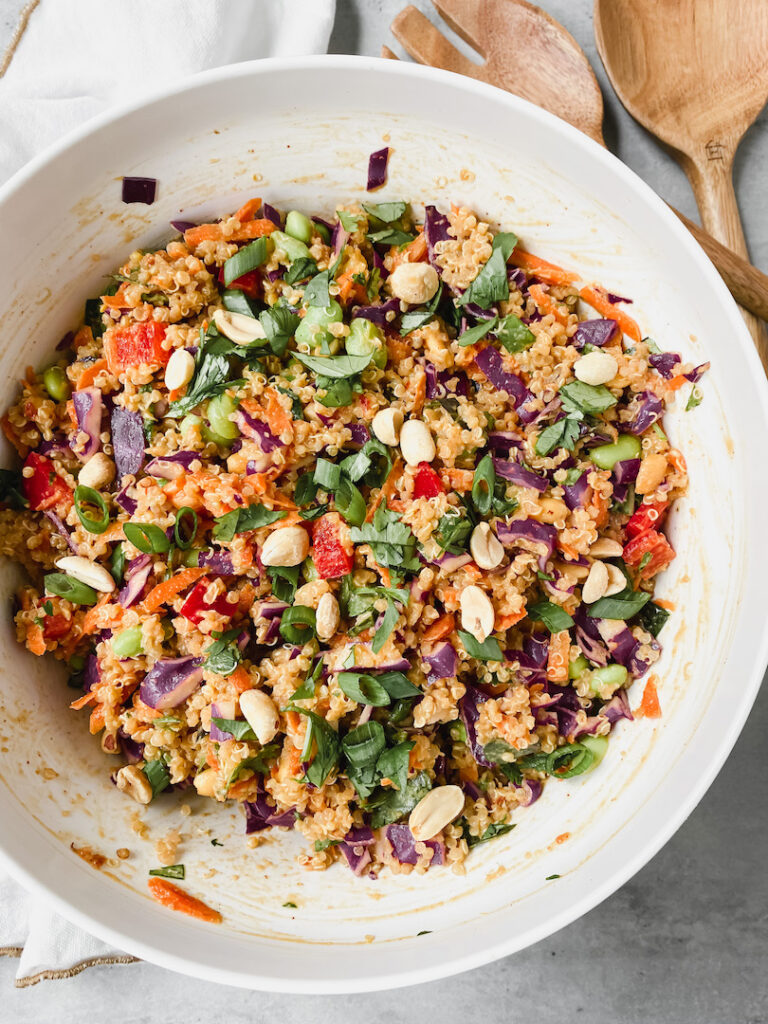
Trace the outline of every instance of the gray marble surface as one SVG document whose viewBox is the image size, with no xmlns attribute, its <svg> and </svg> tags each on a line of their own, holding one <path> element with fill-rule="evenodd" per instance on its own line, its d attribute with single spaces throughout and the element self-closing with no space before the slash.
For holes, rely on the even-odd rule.
<svg viewBox="0 0 768 1024">
<path fill-rule="evenodd" d="M 704 800 L 668 845 L 627 885 L 578 922 L 528 950 L 490 966 L 440 982 L 388 993 L 347 997 L 306 997 L 249 993 L 183 978 L 147 964 L 91 969 L 71 980 L 48 982 L 26 990 L 14 989 L 15 962 L 0 960 L 0 1022 L 65 1024 L 108 1017 L 133 1021 L 202 1024 L 218 1018 L 236 1024 L 254 1021 L 312 1022 L 318 1024 L 355 1019 L 368 1022 L 443 1020 L 451 1024 L 481 1020 L 486 1024 L 538 1021 L 544 1024 L 589 1020 L 595 1024 L 634 1024 L 639 1021 L 678 1024 L 757 1024 L 768 1021 L 768 875 L 765 857 L 768 840 L 764 737 L 768 731 L 768 691 L 763 689 L 735 751 Z M 687 182 L 678 167 L 619 106 L 604 75 L 593 42 L 590 0 L 542 0 L 541 5 L 569 28 L 596 67 L 606 101 L 606 138 L 610 147 L 665 198 L 692 217 L 696 210 Z M 754 261 L 768 271 L 768 200 L 763 183 L 768 156 L 768 115 L 765 111 L 742 144 L 736 167 L 736 185 Z M 331 42 L 332 52 L 377 54 L 383 40 L 400 52 L 387 28 L 405 0 L 338 0 L 337 24 Z M 0 51 L 10 36 L 21 0 L 0 0 Z M 416 4 L 436 20 L 428 2 Z"/>
</svg>

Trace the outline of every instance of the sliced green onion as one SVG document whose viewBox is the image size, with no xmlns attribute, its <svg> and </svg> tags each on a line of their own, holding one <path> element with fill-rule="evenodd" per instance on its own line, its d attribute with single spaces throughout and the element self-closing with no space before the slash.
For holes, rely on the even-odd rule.
<svg viewBox="0 0 768 1024">
<path fill-rule="evenodd" d="M 297 605 L 287 609 L 283 614 L 279 630 L 282 637 L 289 643 L 303 645 L 316 636 L 316 615 L 314 609 L 301 605 Z"/>
<path fill-rule="evenodd" d="M 98 598 L 97 592 L 89 586 L 63 573 L 50 573 L 43 578 L 46 592 L 69 600 L 72 604 L 85 605 L 95 605 Z"/>
<path fill-rule="evenodd" d="M 148 870 L 150 876 L 154 876 L 183 880 L 185 877 L 185 868 L 183 864 L 176 864 Z"/>
<path fill-rule="evenodd" d="M 98 534 L 105 532 L 109 525 L 109 513 L 105 499 L 99 492 L 92 488 L 84 485 L 78 485 L 74 492 L 74 500 L 75 508 L 81 523 L 88 532 Z M 99 517 L 95 518 L 87 513 L 86 506 L 96 507 L 101 513 Z"/>
<path fill-rule="evenodd" d="M 136 548 L 144 553 L 166 553 L 170 548 L 170 542 L 164 531 L 159 527 L 153 524 L 130 522 L 123 525 L 124 535 Z"/>
<path fill-rule="evenodd" d="M 574 777 L 584 773 L 592 767 L 595 757 L 592 751 L 579 742 L 559 747 L 547 757 L 547 771 L 552 775 L 560 779 Z"/>
<path fill-rule="evenodd" d="M 195 539 L 198 526 L 198 518 L 196 512 L 190 507 L 184 506 L 177 512 L 174 527 L 174 538 L 176 546 L 181 550 L 185 550 L 189 549 Z M 185 518 L 187 521 L 185 525 Z"/>
<path fill-rule="evenodd" d="M 338 675 L 337 680 L 342 691 L 349 698 L 360 704 L 381 707 L 388 705 L 391 699 L 387 691 L 379 683 L 373 675 L 348 672 L 343 672 Z"/>
<path fill-rule="evenodd" d="M 475 470 L 471 494 L 473 502 L 478 512 L 482 515 L 487 515 L 490 511 L 493 499 L 496 475 L 491 455 L 486 455 L 480 462 Z"/>
<path fill-rule="evenodd" d="M 267 237 L 262 236 L 239 250 L 225 262 L 223 268 L 224 284 L 228 289 L 232 282 L 249 272 L 259 267 L 266 261 L 269 249 Z"/>
</svg>

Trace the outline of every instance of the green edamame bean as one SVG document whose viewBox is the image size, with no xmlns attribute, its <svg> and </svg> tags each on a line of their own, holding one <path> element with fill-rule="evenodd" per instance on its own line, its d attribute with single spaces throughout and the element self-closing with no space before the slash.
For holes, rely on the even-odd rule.
<svg viewBox="0 0 768 1024">
<path fill-rule="evenodd" d="M 626 460 L 639 458 L 641 453 L 641 444 L 638 438 L 632 435 L 620 435 L 615 443 L 603 445 L 593 448 L 589 454 L 590 459 L 600 468 L 606 470 L 612 469 L 617 462 Z"/>
<path fill-rule="evenodd" d="M 310 306 L 295 333 L 297 343 L 309 345 L 310 350 L 330 351 L 332 355 L 340 350 L 340 340 L 333 335 L 327 328 L 331 323 L 341 323 L 343 319 L 343 312 L 339 303 L 332 299 L 328 307 Z"/>
<path fill-rule="evenodd" d="M 270 237 L 274 242 L 275 248 L 284 251 L 290 262 L 300 258 L 308 258 L 310 255 L 309 250 L 304 242 L 286 233 L 279 231 L 274 231 Z"/>
<path fill-rule="evenodd" d="M 467 743 L 467 732 L 463 722 L 459 721 L 454 721 L 449 728 L 451 739 L 455 742 Z"/>
<path fill-rule="evenodd" d="M 136 626 L 121 631 L 113 636 L 111 642 L 113 653 L 120 658 L 126 658 L 135 657 L 141 654 L 143 650 L 142 637 L 142 630 L 140 626 Z"/>
<path fill-rule="evenodd" d="M 591 673 L 590 688 L 595 695 L 600 691 L 604 692 L 605 688 L 612 687 L 614 691 L 626 683 L 628 676 L 628 671 L 623 665 L 611 664 L 604 667 L 596 669 Z"/>
<path fill-rule="evenodd" d="M 589 663 L 583 654 L 579 654 L 576 658 L 569 663 L 569 679 L 575 680 L 589 668 Z"/>
<path fill-rule="evenodd" d="M 346 340 L 345 345 L 347 353 L 354 355 L 367 355 L 373 353 L 373 364 L 380 369 L 385 368 L 387 360 L 387 351 L 384 337 L 378 326 L 364 318 L 354 318 L 350 325 L 350 333 Z"/>
<path fill-rule="evenodd" d="M 71 393 L 71 387 L 69 381 L 63 368 L 57 365 L 54 365 L 47 368 L 43 374 L 43 383 L 46 390 L 52 399 L 57 402 L 69 400 Z"/>
<path fill-rule="evenodd" d="M 313 224 L 304 214 L 296 210 L 288 211 L 285 223 L 285 233 L 304 243 L 309 244 L 311 240 L 313 232 Z"/>
<path fill-rule="evenodd" d="M 602 760 L 607 752 L 608 746 L 608 737 L 604 736 L 592 736 L 589 735 L 580 737 L 579 742 L 593 754 L 594 759 L 588 771 L 593 770 Z"/>
<path fill-rule="evenodd" d="M 223 394 L 216 396 L 209 401 L 207 408 L 207 418 L 211 433 L 215 437 L 224 439 L 225 443 L 233 440 L 239 436 L 239 428 L 229 417 L 237 410 L 238 403 L 228 395 Z"/>
</svg>

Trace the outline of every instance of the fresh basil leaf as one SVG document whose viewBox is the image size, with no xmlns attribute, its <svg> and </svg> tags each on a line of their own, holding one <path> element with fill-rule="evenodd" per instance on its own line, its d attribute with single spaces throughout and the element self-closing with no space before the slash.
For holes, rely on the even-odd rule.
<svg viewBox="0 0 768 1024">
<path fill-rule="evenodd" d="M 317 274 L 318 270 L 317 263 L 313 258 L 307 257 L 300 257 L 292 262 L 283 279 L 286 284 L 293 284 L 303 281 L 312 276 Z"/>
<path fill-rule="evenodd" d="M 528 617 L 533 620 L 542 621 L 553 634 L 569 629 L 575 625 L 574 620 L 565 610 L 555 603 L 546 600 L 530 605 L 527 609 Z"/>
<path fill-rule="evenodd" d="M 314 471 L 314 482 L 322 489 L 332 492 L 339 486 L 341 479 L 341 467 L 325 459 L 319 458 L 316 463 Z"/>
<path fill-rule="evenodd" d="M 578 381 L 573 381 L 561 387 L 560 392 L 564 409 L 568 412 L 579 412 L 583 414 L 596 415 L 617 404 L 618 399 L 613 395 L 605 385 L 594 386 Z"/>
<path fill-rule="evenodd" d="M 410 681 L 404 673 L 399 671 L 390 671 L 376 674 L 376 678 L 379 683 L 386 691 L 393 700 L 409 698 L 423 695 L 422 691 Z"/>
<path fill-rule="evenodd" d="M 240 290 L 236 289 L 225 289 L 221 296 L 224 307 L 228 311 L 237 313 L 254 318 L 258 318 L 258 310 L 253 301 Z"/>
<path fill-rule="evenodd" d="M 98 339 L 103 335 L 105 328 L 102 318 L 101 309 L 101 298 L 92 298 L 85 301 L 84 318 L 84 325 L 90 328 L 94 339 Z"/>
<path fill-rule="evenodd" d="M 350 533 L 352 543 L 366 543 L 370 545 L 375 559 L 381 566 L 415 572 L 421 567 L 416 552 L 416 539 L 409 526 L 401 522 L 398 517 L 382 504 L 377 510 L 372 523 L 365 523 L 360 527 L 352 527 Z"/>
<path fill-rule="evenodd" d="M 331 275 L 329 270 L 324 270 L 312 278 L 307 285 L 304 291 L 303 302 L 305 305 L 326 308 L 330 306 L 331 299 L 329 289 Z"/>
<path fill-rule="evenodd" d="M 471 848 L 498 836 L 506 834 L 517 826 L 513 823 L 491 823 L 484 831 L 480 837 L 471 836 L 468 832 L 465 835 L 468 847 Z"/>
<path fill-rule="evenodd" d="M 259 319 L 273 353 L 279 357 L 282 357 L 300 322 L 300 318 L 287 307 L 273 306 L 261 312 Z"/>
<path fill-rule="evenodd" d="M 303 748 L 300 756 L 302 764 L 311 761 L 306 770 L 305 779 L 317 787 L 321 787 L 338 763 L 341 750 L 341 742 L 336 732 L 326 720 L 310 710 L 291 705 L 290 709 L 308 718 L 308 724 Z M 313 748 L 316 748 L 313 758 Z"/>
<path fill-rule="evenodd" d="M 632 618 L 650 601 L 651 595 L 642 591 L 634 591 L 628 587 L 621 592 L 609 597 L 602 597 L 588 608 L 589 617 L 625 620 Z"/>
<path fill-rule="evenodd" d="M 391 789 L 384 791 L 377 800 L 371 816 L 371 827 L 376 829 L 403 819 L 408 816 L 413 809 L 432 787 L 429 775 L 425 772 L 421 772 L 412 778 L 408 779 L 403 787 L 398 790 Z"/>
<path fill-rule="evenodd" d="M 568 415 L 541 430 L 536 440 L 535 449 L 536 454 L 543 457 L 549 455 L 554 449 L 561 448 L 572 451 L 578 439 L 582 417 L 581 413 L 569 413 Z"/>
<path fill-rule="evenodd" d="M 346 734 L 342 741 L 342 748 L 347 761 L 354 766 L 359 767 L 376 763 L 380 754 L 386 749 L 386 740 L 384 730 L 381 724 L 375 721 L 369 721 L 358 726 Z"/>
<path fill-rule="evenodd" d="M 257 738 L 254 733 L 251 727 L 247 721 L 212 717 L 211 722 L 223 732 L 231 733 L 234 739 L 238 741 L 246 741 L 257 742 Z"/>
<path fill-rule="evenodd" d="M 314 470 L 307 470 L 298 477 L 294 494 L 294 501 L 300 506 L 311 504 L 316 498 L 318 490 L 318 486 L 314 479 Z"/>
<path fill-rule="evenodd" d="M 645 604 L 643 608 L 636 614 L 636 622 L 640 626 L 654 637 L 658 636 L 670 616 L 670 612 L 651 601 Z"/>
<path fill-rule="evenodd" d="M 146 763 L 143 769 L 145 775 L 151 786 L 153 798 L 170 785 L 170 773 L 168 767 L 161 758 L 157 758 Z"/>
<path fill-rule="evenodd" d="M 208 670 L 214 672 L 225 677 L 231 675 L 242 661 L 242 655 L 237 645 L 230 640 L 222 638 L 214 641 L 206 650 L 206 660 L 203 666 Z"/>
<path fill-rule="evenodd" d="M 461 347 L 466 347 L 480 340 L 496 328 L 499 322 L 498 316 L 496 316 L 486 321 L 482 321 L 475 326 L 467 330 L 459 336 L 457 343 Z"/>
<path fill-rule="evenodd" d="M 0 469 L 0 500 L 6 505 L 11 508 L 19 510 L 28 507 L 28 500 L 23 496 L 21 474 L 17 471 Z"/>
<path fill-rule="evenodd" d="M 535 342 L 535 336 L 530 330 L 519 318 L 512 314 L 508 314 L 500 322 L 495 332 L 497 339 L 509 353 L 518 353 L 527 349 Z"/>
<path fill-rule="evenodd" d="M 457 555 L 465 553 L 468 541 L 473 529 L 473 523 L 459 512 L 447 512 L 439 520 L 433 537 L 443 550 L 451 554 Z"/>
<path fill-rule="evenodd" d="M 350 233 L 354 233 L 357 229 L 360 221 L 360 217 L 345 210 L 337 210 L 336 213 L 339 220 L 345 230 Z"/>
<path fill-rule="evenodd" d="M 406 788 L 409 765 L 409 754 L 415 745 L 414 741 L 403 741 L 397 745 L 382 752 L 377 761 L 376 767 L 381 779 L 389 779 L 399 792 Z"/>
<path fill-rule="evenodd" d="M 396 606 L 390 599 L 380 625 L 374 635 L 371 647 L 373 652 L 377 654 L 381 651 L 389 637 L 398 619 L 400 614 Z"/>
<path fill-rule="evenodd" d="M 401 246 L 406 245 L 413 241 L 416 236 L 401 229 L 396 227 L 391 227 L 367 234 L 368 240 L 373 244 L 379 244 L 393 246 Z"/>
<path fill-rule="evenodd" d="M 342 691 L 346 696 L 360 704 L 378 707 L 387 706 L 390 702 L 390 697 L 386 690 L 381 686 L 373 675 L 363 673 L 343 672 L 338 674 L 337 681 Z"/>
<path fill-rule="evenodd" d="M 484 309 L 490 308 L 494 303 L 509 299 L 509 287 L 507 273 L 507 260 L 517 243 L 517 237 L 511 233 L 499 233 L 494 238 L 491 256 L 465 291 L 457 300 L 457 305 L 475 304 Z"/>
<path fill-rule="evenodd" d="M 323 664 L 323 658 L 319 657 L 314 661 L 311 669 L 303 683 L 295 690 L 291 697 L 291 701 L 309 699 L 313 699 L 315 695 L 316 684 L 321 675 Z"/>
<path fill-rule="evenodd" d="M 225 788 L 226 792 L 245 770 L 250 770 L 257 774 L 264 774 L 269 770 L 270 766 L 280 755 L 281 743 L 272 743 L 265 746 L 256 754 L 237 763 L 230 774 Z"/>
<path fill-rule="evenodd" d="M 296 421 L 301 421 L 305 419 L 304 414 L 304 409 L 300 399 L 293 391 L 276 384 L 276 390 L 290 398 L 292 409 L 292 418 Z"/>
<path fill-rule="evenodd" d="M 401 220 L 405 213 L 408 207 L 406 202 L 402 201 L 391 201 L 378 204 L 362 204 L 364 209 L 369 217 L 382 224 L 391 224 Z"/>
<path fill-rule="evenodd" d="M 315 852 L 321 852 L 333 846 L 338 845 L 343 841 L 341 840 L 327 838 L 322 840 L 315 840 L 314 847 Z M 291 906 L 295 906 L 293 903 Z"/>
<path fill-rule="evenodd" d="M 424 326 L 434 318 L 441 301 L 443 293 L 442 283 L 438 288 L 435 294 L 426 306 L 421 309 L 411 310 L 401 315 L 400 328 L 400 335 L 404 336 Z"/>
<path fill-rule="evenodd" d="M 269 245 L 267 236 L 262 236 L 240 249 L 231 257 L 225 261 L 223 268 L 223 275 L 225 287 L 229 288 L 230 284 L 247 273 L 259 267 L 266 261 L 269 251 Z"/>
<path fill-rule="evenodd" d="M 260 528 L 285 518 L 286 512 L 266 509 L 263 505 L 254 504 L 244 508 L 236 509 L 217 518 L 212 533 L 213 539 L 228 542 L 237 534 Z"/>
<path fill-rule="evenodd" d="M 458 635 L 466 652 L 469 656 L 481 661 L 502 662 L 504 659 L 498 640 L 494 637 L 489 637 L 481 643 L 469 633 L 462 630 L 458 630 Z"/>
<path fill-rule="evenodd" d="M 201 330 L 201 343 L 195 358 L 195 373 L 187 388 L 185 396 L 170 404 L 167 415 L 177 418 L 185 415 L 202 402 L 209 399 L 242 382 L 232 380 L 228 360 L 225 355 L 210 352 L 211 342 L 206 342 Z"/>
<path fill-rule="evenodd" d="M 341 379 L 350 377 L 361 372 L 369 365 L 373 356 L 373 352 L 363 355 L 350 355 L 346 354 L 326 357 L 311 356 L 296 351 L 295 357 L 312 371 L 325 377 L 336 379 Z"/>
<path fill-rule="evenodd" d="M 317 375 L 316 380 L 316 387 L 325 391 L 325 395 L 316 394 L 316 399 L 320 405 L 330 408 L 344 408 L 351 404 L 354 399 L 354 394 L 363 392 L 359 381 L 346 379 L 334 380 Z"/>
<path fill-rule="evenodd" d="M 582 475 L 583 471 L 575 467 L 567 470 L 564 482 L 564 486 L 572 486 L 578 482 Z"/>
<path fill-rule="evenodd" d="M 363 524 L 366 514 L 366 507 L 365 500 L 357 487 L 347 479 L 343 477 L 335 493 L 334 500 L 335 507 L 348 524 L 359 527 Z"/>
</svg>

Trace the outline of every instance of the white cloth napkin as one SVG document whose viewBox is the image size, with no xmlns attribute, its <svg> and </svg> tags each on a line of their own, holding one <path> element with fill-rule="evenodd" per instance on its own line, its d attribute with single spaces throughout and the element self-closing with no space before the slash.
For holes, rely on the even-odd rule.
<svg viewBox="0 0 768 1024">
<path fill-rule="evenodd" d="M 267 56 L 312 54 L 326 52 L 335 13 L 335 0 L 43 0 L 32 2 L 27 5 L 21 24 L 29 16 L 0 81 L 0 183 L 57 138 L 112 105 L 137 98 L 168 83 L 209 68 Z M 25 986 L 45 978 L 68 977 L 93 964 L 127 962 L 135 959 L 74 927 L 0 871 L 0 955 L 19 955 L 16 985 Z"/>
</svg>

